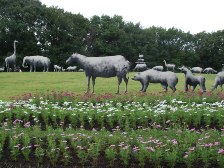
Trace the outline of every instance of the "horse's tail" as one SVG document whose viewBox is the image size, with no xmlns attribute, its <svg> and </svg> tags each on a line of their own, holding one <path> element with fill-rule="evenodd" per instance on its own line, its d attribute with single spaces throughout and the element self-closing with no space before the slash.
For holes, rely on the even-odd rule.
<svg viewBox="0 0 224 168">
<path fill-rule="evenodd" d="M 125 75 L 128 74 L 128 80 L 129 78 L 130 64 L 130 62 L 128 61 L 126 61 L 123 66 L 121 70 L 121 74 Z"/>
</svg>

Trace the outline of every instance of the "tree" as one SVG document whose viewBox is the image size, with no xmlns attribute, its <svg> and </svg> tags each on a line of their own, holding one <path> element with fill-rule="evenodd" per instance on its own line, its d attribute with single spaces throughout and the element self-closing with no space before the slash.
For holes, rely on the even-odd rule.
<svg viewBox="0 0 224 168">
<path fill-rule="evenodd" d="M 86 47 L 85 40 L 88 28 L 89 23 L 88 19 L 84 18 L 81 14 L 76 15 L 66 12 L 61 9 L 55 8 L 56 7 L 51 7 L 44 10 L 44 16 L 41 21 L 39 31 L 37 35 L 38 40 L 42 50 L 43 54 L 48 56 L 51 60 L 53 64 L 59 64 L 65 66 L 65 61 L 71 54 L 75 52 L 79 52 L 84 53 Z"/>
<path fill-rule="evenodd" d="M 3 64 L 5 56 L 11 54 L 13 42 L 15 39 L 19 41 L 18 48 L 18 54 L 17 54 L 19 62 L 21 63 L 23 57 L 27 55 L 41 55 L 48 56 L 51 60 L 53 64 L 57 64 L 64 65 L 67 57 L 73 52 L 81 52 L 85 51 L 85 39 L 87 32 L 89 21 L 80 14 L 76 15 L 69 13 L 55 7 L 48 8 L 40 2 L 35 0 L 0 0 L 1 5 L 0 10 L 0 43 L 2 47 L 0 60 Z"/>
<path fill-rule="evenodd" d="M 93 56 L 108 55 L 113 55 L 120 54 L 120 45 L 123 32 L 124 23 L 122 17 L 118 16 L 111 17 L 104 15 L 100 17 L 96 16 L 93 16 L 90 21 L 90 29 L 88 35 L 88 50 L 89 54 Z"/>
<path fill-rule="evenodd" d="M 37 16 L 36 14 L 40 12 L 41 4 L 39 1 L 27 0 L 20 1 L 8 0 L 0 0 L 1 5 L 0 10 L 0 19 L 1 17 L 0 26 L 0 34 L 1 52 L 0 50 L 1 59 L 0 61 L 3 62 L 4 58 L 7 56 L 12 54 L 13 42 L 15 39 L 19 41 L 19 43 L 17 47 L 17 51 L 19 51 L 17 55 L 19 63 L 22 58 L 25 54 L 33 53 L 31 52 L 36 53 L 40 52 L 40 49 L 34 44 L 38 42 L 37 41 L 35 37 L 35 32 L 33 28 L 35 23 L 36 18 L 37 20 Z"/>
<path fill-rule="evenodd" d="M 222 68 L 224 49 L 224 30 L 211 33 L 201 32 L 195 35 L 193 35 L 188 32 L 186 33 L 179 29 L 173 28 L 166 29 L 161 27 L 142 28 L 140 23 L 135 24 L 131 22 L 125 22 L 121 16 L 115 15 L 112 17 L 106 15 L 98 16 L 94 16 L 89 20 L 80 14 L 72 14 L 56 7 L 47 7 L 38 0 L 0 0 L 1 5 L 0 8 L 0 66 L 4 64 L 4 58 L 13 53 L 13 42 L 15 39 L 19 41 L 17 48 L 17 53 L 18 63 L 20 64 L 24 56 L 29 55 L 43 55 L 49 57 L 53 64 L 57 64 L 61 66 L 66 66 L 65 61 L 73 52 L 77 52 L 89 56 L 123 55 L 132 63 L 132 67 L 134 67 L 139 54 L 143 54 L 146 62 L 150 68 L 156 65 L 162 65 L 164 58 L 168 63 L 173 63 L 179 66 L 183 65 L 188 66 L 200 66 L 204 68 L 210 66 L 218 70 Z"/>
</svg>

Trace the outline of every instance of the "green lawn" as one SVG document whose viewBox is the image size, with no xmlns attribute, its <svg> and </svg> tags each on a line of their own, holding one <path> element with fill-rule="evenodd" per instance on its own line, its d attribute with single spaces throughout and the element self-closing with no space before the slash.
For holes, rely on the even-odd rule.
<svg viewBox="0 0 224 168">
<path fill-rule="evenodd" d="M 4 72 L 0 74 L 0 100 L 9 100 L 9 97 L 14 96 L 21 95 L 25 93 L 36 93 L 50 91 L 68 91 L 78 93 L 84 93 L 86 89 L 86 81 L 85 74 L 82 72 L 38 72 L 32 73 L 28 72 L 18 73 L 8 73 Z M 96 78 L 95 92 L 96 94 L 107 93 L 105 92 L 115 93 L 117 88 L 117 77 L 111 78 Z M 138 92 L 141 87 L 139 82 L 130 80 L 128 86 L 128 92 Z M 209 91 L 214 82 L 214 79 L 216 75 L 212 74 L 203 74 L 206 78 L 206 87 Z M 158 92 L 163 91 L 162 87 L 158 84 L 150 84 L 146 92 Z M 177 90 L 183 91 L 184 87 L 184 74 L 180 73 L 177 73 L 179 80 L 177 86 Z M 120 89 L 121 93 L 125 92 L 124 91 L 124 82 L 122 82 Z M 129 73 L 129 78 L 133 77 L 135 72 Z M 197 86 L 196 90 L 199 88 Z"/>
</svg>

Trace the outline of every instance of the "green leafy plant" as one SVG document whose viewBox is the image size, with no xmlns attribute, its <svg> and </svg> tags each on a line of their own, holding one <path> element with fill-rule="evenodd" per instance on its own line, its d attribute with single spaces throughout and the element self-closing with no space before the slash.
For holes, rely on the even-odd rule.
<svg viewBox="0 0 224 168">
<path fill-rule="evenodd" d="M 91 157 L 93 161 L 93 165 L 95 165 L 96 167 L 97 163 L 98 159 L 99 159 L 100 153 L 102 149 L 101 148 L 101 142 L 99 141 L 96 143 L 92 143 L 89 145 L 88 152 L 90 159 Z"/>
<path fill-rule="evenodd" d="M 51 164 L 54 165 L 57 163 L 59 156 L 60 152 L 56 145 L 56 143 L 52 136 L 48 136 L 47 139 L 48 146 L 46 150 L 46 156 L 48 157 Z"/>
<path fill-rule="evenodd" d="M 128 166 L 130 158 L 130 151 L 131 153 L 130 148 L 129 146 L 122 146 L 124 147 L 120 148 L 119 155 L 125 166 Z"/>
<path fill-rule="evenodd" d="M 78 152 L 77 150 L 77 155 L 80 160 L 81 165 L 83 165 L 84 166 L 87 162 L 89 158 L 89 156 L 88 152 L 82 149 L 83 147 L 80 146 Z"/>
<path fill-rule="evenodd" d="M 112 168 L 113 167 L 115 160 L 116 162 L 117 153 L 116 149 L 112 146 L 111 146 L 107 148 L 106 147 L 105 153 L 107 160 L 108 158 L 109 164 Z"/>
<path fill-rule="evenodd" d="M 23 155 L 28 162 L 29 158 L 30 160 L 29 155 L 31 151 L 31 147 L 32 147 L 30 143 L 30 139 L 29 135 L 25 134 L 24 134 L 21 139 L 22 143 L 22 146 L 21 151 Z"/>
<path fill-rule="evenodd" d="M 20 145 L 19 140 L 17 137 L 13 138 L 15 137 L 11 137 L 10 140 L 9 146 L 10 150 L 10 155 L 12 158 L 12 159 L 16 161 L 17 160 L 20 153 L 21 143 Z"/>
<path fill-rule="evenodd" d="M 41 146 L 37 146 L 39 147 L 36 147 L 35 152 L 35 156 L 37 159 L 38 163 L 42 163 L 43 161 L 43 159 L 45 155 L 45 151 Z"/>
</svg>

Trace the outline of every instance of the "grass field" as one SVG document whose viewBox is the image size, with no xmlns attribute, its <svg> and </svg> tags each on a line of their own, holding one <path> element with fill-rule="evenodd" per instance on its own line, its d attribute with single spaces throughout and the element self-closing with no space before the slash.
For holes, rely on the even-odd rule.
<svg viewBox="0 0 224 168">
<path fill-rule="evenodd" d="M 86 88 L 86 80 L 84 72 L 50 72 L 46 73 L 40 72 L 32 73 L 28 72 L 18 73 L 9 73 L 3 72 L 5 73 L 0 73 L 0 100 L 9 100 L 9 97 L 14 96 L 21 95 L 25 93 L 40 93 L 48 91 L 68 91 L 77 93 L 81 94 L 85 92 Z M 97 94 L 108 93 L 115 93 L 117 86 L 117 77 L 111 78 L 96 78 L 95 93 Z M 128 93 L 138 92 L 141 86 L 139 82 L 134 81 L 130 79 L 129 81 L 128 88 Z M 214 79 L 216 75 L 212 74 L 203 74 L 206 78 L 206 87 L 209 91 L 214 82 Z M 183 91 L 184 87 L 184 74 L 180 73 L 176 73 L 179 79 L 177 86 L 177 90 Z M 159 92 L 163 91 L 162 87 L 158 84 L 150 84 L 146 92 Z M 121 93 L 125 92 L 124 91 L 124 82 L 122 82 L 120 89 Z M 129 75 L 129 79 L 135 75 L 135 72 L 131 72 Z M 198 87 L 195 89 L 197 90 L 200 88 Z"/>
</svg>

